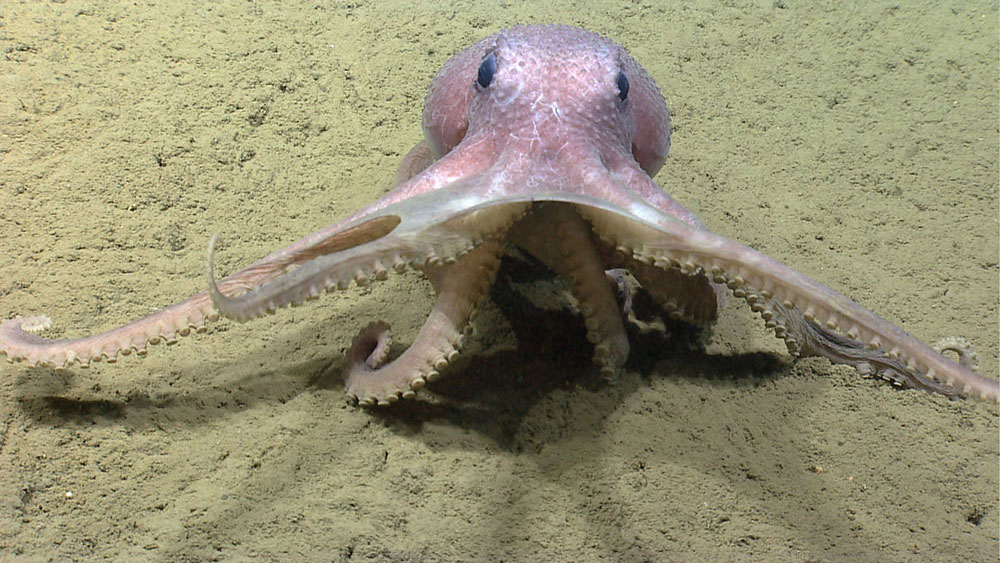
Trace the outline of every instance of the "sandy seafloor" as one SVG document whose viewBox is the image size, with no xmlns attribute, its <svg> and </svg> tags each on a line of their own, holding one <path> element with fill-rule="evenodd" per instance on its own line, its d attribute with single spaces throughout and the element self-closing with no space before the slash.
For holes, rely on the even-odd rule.
<svg viewBox="0 0 1000 563">
<path fill-rule="evenodd" d="M 928 341 L 959 334 L 976 344 L 982 374 L 998 377 L 998 143 L 996 2 L 697 2 L 482 2 L 453 8 L 370 2 L 5 2 L 0 9 L 0 315 L 49 313 L 61 338 L 114 327 L 203 289 L 205 246 L 212 232 L 226 236 L 218 266 L 227 273 L 357 210 L 391 188 L 395 165 L 417 140 L 424 89 L 446 58 L 482 37 L 515 23 L 560 22 L 585 26 L 620 41 L 663 87 L 676 123 L 671 158 L 656 180 L 713 228 L 806 272 Z M 998 548 L 998 406 L 901 390 L 816 358 L 795 362 L 744 306 L 731 299 L 703 351 L 680 353 L 665 343 L 635 343 L 632 362 L 614 385 L 599 381 L 582 331 L 565 313 L 534 311 L 526 324 L 515 307 L 487 304 L 468 352 L 416 401 L 372 413 L 346 404 L 337 372 L 353 333 L 374 318 L 392 322 L 400 347 L 411 339 L 431 304 L 430 286 L 411 273 L 362 290 L 355 288 L 250 324 L 215 323 L 209 332 L 116 364 L 59 372 L 4 365 L 0 371 L 0 560 L 45 560 L 708 561 L 997 561 Z"/>
</svg>

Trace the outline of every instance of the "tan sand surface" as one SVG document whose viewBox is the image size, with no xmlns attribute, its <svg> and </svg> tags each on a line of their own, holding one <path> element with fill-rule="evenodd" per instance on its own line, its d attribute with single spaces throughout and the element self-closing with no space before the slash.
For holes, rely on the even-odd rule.
<svg viewBox="0 0 1000 563">
<path fill-rule="evenodd" d="M 355 211 L 391 188 L 396 163 L 418 139 L 424 89 L 446 57 L 512 23 L 560 22 L 585 26 L 623 43 L 664 89 L 676 127 L 670 159 L 656 180 L 719 233 L 742 241 L 826 283 L 929 342 L 957 334 L 976 344 L 982 374 L 998 377 L 998 211 L 997 2 L 899 2 L 473 2 L 58 2 L 0 1 L 0 315 L 49 313 L 61 338 L 120 325 L 204 288 L 205 245 L 213 232 L 226 237 L 218 267 L 227 273 Z M 998 553 L 998 407 L 892 388 L 821 360 L 793 361 L 745 308 L 732 299 L 703 351 L 683 353 L 657 342 L 637 343 L 628 369 L 614 385 L 598 380 L 581 329 L 565 313 L 534 311 L 529 324 L 504 305 L 488 304 L 468 353 L 416 401 L 372 413 L 346 404 L 337 372 L 353 333 L 372 319 L 390 321 L 400 344 L 412 338 L 430 306 L 430 287 L 411 273 L 362 290 L 355 288 L 250 324 L 217 322 L 208 333 L 111 365 L 59 372 L 0 365 L 0 560 L 618 561 L 996 561 Z"/>
</svg>

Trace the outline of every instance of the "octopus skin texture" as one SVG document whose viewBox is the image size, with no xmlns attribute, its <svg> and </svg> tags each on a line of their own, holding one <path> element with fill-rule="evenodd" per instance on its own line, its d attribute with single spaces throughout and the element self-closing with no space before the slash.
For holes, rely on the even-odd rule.
<svg viewBox="0 0 1000 563">
<path fill-rule="evenodd" d="M 603 374 L 615 374 L 629 357 L 629 341 L 613 282 L 627 270 L 670 316 L 704 327 L 714 322 L 726 291 L 747 302 L 794 356 L 821 356 L 896 384 L 951 396 L 971 396 L 993 401 L 1000 399 L 998 381 L 978 375 L 966 364 L 967 345 L 953 339 L 945 347 L 960 354 L 958 363 L 837 292 L 755 250 L 715 234 L 651 179 L 667 159 L 672 125 L 666 103 L 650 76 L 616 43 L 590 31 L 559 25 L 513 27 L 482 40 L 451 58 L 433 80 L 423 111 L 424 140 L 400 164 L 396 188 L 354 215 L 271 254 L 217 283 L 211 266 L 216 238 L 209 244 L 208 289 L 149 316 L 99 335 L 67 340 L 46 339 L 37 334 L 50 325 L 47 316 L 17 317 L 0 323 L 0 349 L 10 361 L 51 368 L 109 360 L 200 331 L 220 316 L 244 322 L 317 297 L 322 293 L 385 279 L 392 270 L 417 269 L 431 282 L 437 302 L 409 348 L 391 359 L 388 326 L 377 321 L 362 329 L 347 352 L 344 369 L 345 392 L 363 405 L 384 405 L 408 397 L 439 376 L 467 339 L 478 306 L 494 281 L 504 251 L 515 246 L 567 280 L 594 349 L 594 361 Z"/>
</svg>

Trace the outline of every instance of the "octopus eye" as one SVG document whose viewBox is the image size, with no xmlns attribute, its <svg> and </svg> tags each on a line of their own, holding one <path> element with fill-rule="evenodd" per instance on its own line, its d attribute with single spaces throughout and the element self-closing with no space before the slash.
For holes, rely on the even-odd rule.
<svg viewBox="0 0 1000 563">
<path fill-rule="evenodd" d="M 488 88 L 494 77 L 497 68 L 497 64 L 495 54 L 491 52 L 483 60 L 478 70 L 477 85 L 482 89 Z"/>
<path fill-rule="evenodd" d="M 628 97 L 629 89 L 629 83 L 627 78 L 623 72 L 619 72 L 617 79 L 617 84 L 619 92 L 618 96 L 622 102 L 626 101 Z M 480 69 L 480 74 L 482 71 Z"/>
</svg>

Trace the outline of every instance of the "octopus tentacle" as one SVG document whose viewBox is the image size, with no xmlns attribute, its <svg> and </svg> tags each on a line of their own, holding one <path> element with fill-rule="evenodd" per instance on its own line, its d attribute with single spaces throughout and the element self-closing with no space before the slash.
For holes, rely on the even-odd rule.
<svg viewBox="0 0 1000 563">
<path fill-rule="evenodd" d="M 362 328 L 354 338 L 346 356 L 346 366 L 362 363 L 372 370 L 382 367 L 387 362 L 392 344 L 390 324 L 377 320 Z"/>
<path fill-rule="evenodd" d="M 659 268 L 626 255 L 621 262 L 630 271 L 639 283 L 667 312 L 671 318 L 704 327 L 714 322 L 717 318 L 719 306 L 719 295 L 716 291 L 716 287 L 704 276 L 689 276 L 682 274 L 676 270 Z"/>
<path fill-rule="evenodd" d="M 556 203 L 537 204 L 534 212 L 516 225 L 509 235 L 510 239 L 540 260 L 557 274 L 570 281 L 573 294 L 579 303 L 580 312 L 584 316 L 588 339 L 595 347 L 594 361 L 606 377 L 612 376 L 626 362 L 630 348 L 619 308 L 604 273 L 605 268 L 588 227 L 570 205 Z M 557 235 L 553 241 L 552 232 Z"/>
<path fill-rule="evenodd" d="M 353 226 L 328 233 L 323 237 L 313 241 L 307 246 L 288 253 L 273 261 L 274 265 L 280 265 L 284 271 L 290 270 L 292 266 L 299 265 L 321 256 L 327 255 L 357 246 L 384 237 L 395 229 L 402 220 L 396 215 L 382 215 L 363 221 Z"/>
<path fill-rule="evenodd" d="M 99 361 L 116 362 L 118 355 L 146 355 L 148 346 L 162 343 L 173 344 L 178 338 L 205 331 L 208 322 L 218 320 L 218 315 L 206 290 L 156 313 L 103 333 L 75 339 L 47 339 L 34 334 L 51 326 L 48 316 L 18 317 L 0 322 L 0 351 L 12 362 L 25 362 L 30 366 L 65 367 L 75 363 L 87 368 L 90 363 Z M 220 282 L 223 291 L 240 291 L 253 286 L 275 272 L 261 264 L 257 264 Z"/>
<path fill-rule="evenodd" d="M 650 209 L 645 211 L 649 216 L 658 216 L 655 226 L 623 214 L 588 206 L 579 206 L 603 240 L 639 260 L 662 268 L 675 267 L 685 274 L 706 273 L 715 283 L 725 283 L 731 290 L 740 290 L 774 300 L 786 309 L 795 309 L 804 319 L 830 331 L 839 331 L 859 344 L 852 349 L 869 351 L 865 358 L 871 363 L 899 362 L 907 374 L 915 374 L 954 389 L 956 393 L 1000 401 L 1000 382 L 986 378 L 948 359 L 907 333 L 844 296 L 800 273 L 754 250 L 710 232 L 697 229 Z M 908 384 L 916 381 L 899 373 Z"/>
<path fill-rule="evenodd" d="M 33 366 L 65 367 L 75 362 L 84 367 L 95 361 L 115 362 L 118 355 L 145 355 L 148 346 L 162 343 L 173 344 L 180 337 L 206 330 L 207 322 L 217 320 L 219 316 L 207 290 L 146 317 L 103 333 L 75 339 L 46 339 L 35 334 L 51 325 L 47 317 L 18 317 L 0 322 L 0 350 L 11 362 L 25 362 Z M 276 252 L 220 282 L 220 291 L 243 292 L 259 285 L 321 255 L 339 251 L 385 235 L 398 225 L 398 218 L 387 216 L 377 218 L 350 229 L 342 229 L 311 240 L 309 245 L 298 243 L 281 251 Z"/>
<path fill-rule="evenodd" d="M 397 169 L 395 176 L 395 185 L 398 186 L 413 178 L 423 171 L 435 162 L 435 158 L 431 148 L 427 140 L 421 140 L 405 155 Z"/>
<path fill-rule="evenodd" d="M 345 392 L 364 406 L 391 404 L 401 397 L 409 398 L 428 381 L 436 379 L 444 367 L 457 356 L 471 328 L 476 309 L 493 281 L 499 266 L 502 247 L 498 242 L 485 242 L 450 265 L 427 267 L 425 271 L 437 294 L 437 302 L 413 343 L 402 355 L 386 365 L 385 360 L 389 344 L 388 324 L 382 323 L 370 325 L 359 333 L 348 352 L 345 374 Z"/>
<path fill-rule="evenodd" d="M 707 228 L 695 214 L 665 191 L 652 180 L 652 174 L 647 174 L 634 160 L 624 159 L 615 163 L 606 172 L 597 174 L 605 183 L 620 184 L 627 187 L 628 192 L 638 194 L 646 205 L 650 205 L 661 212 L 678 219 L 696 228 L 707 230 Z"/>
<path fill-rule="evenodd" d="M 864 376 L 878 376 L 898 386 L 919 389 L 952 397 L 959 396 L 957 390 L 927 377 L 899 359 L 887 356 L 880 351 L 868 350 L 861 342 L 826 329 L 807 319 L 803 319 L 803 323 L 810 328 L 806 331 L 796 328 L 795 333 L 805 340 L 801 348 L 801 356 L 822 356 L 834 363 L 846 364 L 853 367 Z"/>
<path fill-rule="evenodd" d="M 797 357 L 822 356 L 834 363 L 850 365 L 864 376 L 878 376 L 898 386 L 915 388 L 952 397 L 957 395 L 956 390 L 925 377 L 919 372 L 911 369 L 897 358 L 892 358 L 877 350 L 868 349 L 860 342 L 823 327 L 801 315 L 798 311 L 786 307 L 773 298 L 767 298 L 748 287 L 734 289 L 733 294 L 747 301 L 753 311 L 759 314 L 767 327 L 773 331 L 777 337 L 784 340 L 790 354 Z"/>
<path fill-rule="evenodd" d="M 400 272 L 409 267 L 420 269 L 453 262 L 482 242 L 507 230 L 527 209 L 528 203 L 514 203 L 456 212 L 447 218 L 407 215 L 405 211 L 421 204 L 420 197 L 384 209 L 381 217 L 365 218 L 362 225 L 389 216 L 402 217 L 402 223 L 390 233 L 350 248 L 335 248 L 329 253 L 317 256 L 293 270 L 241 294 L 228 295 L 215 287 L 213 270 L 214 238 L 209 248 L 208 263 L 209 295 L 222 316 L 242 322 L 275 312 L 280 307 L 300 304 L 307 300 L 317 298 L 321 292 L 347 288 L 352 281 L 363 287 L 372 279 L 385 280 L 390 268 Z M 397 214 L 393 210 L 405 212 Z"/>
<path fill-rule="evenodd" d="M 203 332 L 207 321 L 218 319 L 206 294 L 202 293 L 157 313 L 101 334 L 81 338 L 56 340 L 40 337 L 33 333 L 49 328 L 51 323 L 47 316 L 18 317 L 0 322 L 0 348 L 10 362 L 26 362 L 29 366 L 65 367 L 75 362 L 84 367 L 88 367 L 90 363 L 100 361 L 115 362 L 118 355 L 145 354 L 148 346 L 163 343 L 174 344 L 179 336 L 186 336 L 194 332 Z"/>
</svg>

